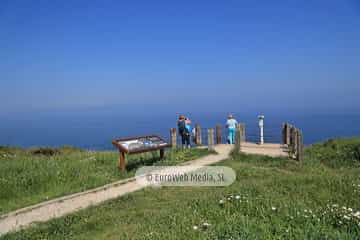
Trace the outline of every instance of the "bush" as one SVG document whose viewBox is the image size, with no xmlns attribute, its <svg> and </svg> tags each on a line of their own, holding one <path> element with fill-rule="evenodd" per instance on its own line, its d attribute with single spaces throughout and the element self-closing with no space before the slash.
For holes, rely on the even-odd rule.
<svg viewBox="0 0 360 240">
<path fill-rule="evenodd" d="M 347 139 L 331 139 L 326 141 L 322 143 L 315 144 L 305 150 L 306 158 L 311 161 L 320 161 L 328 166 L 337 168 L 338 167 L 360 167 L 360 138 L 349 138 Z"/>
<path fill-rule="evenodd" d="M 38 147 L 40 148 L 35 148 L 30 151 L 32 155 L 38 155 L 49 156 L 53 156 L 59 154 L 60 154 L 60 150 L 56 148 L 44 147 Z"/>
</svg>

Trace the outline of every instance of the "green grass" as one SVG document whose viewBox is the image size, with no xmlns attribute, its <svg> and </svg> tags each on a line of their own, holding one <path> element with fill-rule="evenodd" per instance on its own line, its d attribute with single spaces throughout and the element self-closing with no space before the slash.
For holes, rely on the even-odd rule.
<svg viewBox="0 0 360 240">
<path fill-rule="evenodd" d="M 313 145 L 311 148 L 306 149 L 307 161 L 310 162 L 320 162 L 330 167 L 335 168 L 352 166 L 355 167 L 360 167 L 360 138 L 349 138 L 347 139 L 331 139 L 324 142 Z"/>
<path fill-rule="evenodd" d="M 327 145 L 316 145 L 306 150 L 305 162 L 300 164 L 292 160 L 252 155 L 234 154 L 232 158 L 220 164 L 234 168 L 238 179 L 229 187 L 174 187 L 148 188 L 85 210 L 57 219 L 38 224 L 28 229 L 3 236 L 1 239 L 191 239 L 360 239 L 360 217 L 355 216 L 360 209 L 360 169 L 357 164 L 342 158 L 336 151 L 334 156 L 345 165 L 332 165 L 333 160 L 317 160 L 313 158 L 315 153 L 326 151 Z M 354 145 L 358 140 L 345 140 Z M 204 223 L 212 224 L 203 228 Z M 196 231 L 193 226 L 199 226 Z"/>
<path fill-rule="evenodd" d="M 37 148 L 25 149 L 10 147 L 0 147 L 0 214 L 23 207 L 68 194 L 82 191 L 109 183 L 118 180 L 133 176 L 136 170 L 139 166 L 156 164 L 169 165 L 173 165 L 208 154 L 208 150 L 202 149 L 180 150 L 173 150 L 166 152 L 165 159 L 159 162 L 159 153 L 157 152 L 132 155 L 127 156 L 127 166 L 128 172 L 124 173 L 119 172 L 118 167 L 118 153 L 114 151 L 87 151 L 67 146 L 59 148 Z"/>
</svg>

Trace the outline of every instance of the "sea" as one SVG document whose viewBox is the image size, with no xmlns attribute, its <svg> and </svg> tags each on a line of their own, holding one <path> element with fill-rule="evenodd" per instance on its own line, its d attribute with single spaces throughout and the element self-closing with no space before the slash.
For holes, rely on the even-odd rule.
<svg viewBox="0 0 360 240">
<path fill-rule="evenodd" d="M 181 112 L 171 110 L 157 111 L 150 109 L 137 109 L 136 111 L 112 108 L 113 109 L 94 109 L 63 111 L 54 110 L 5 114 L 1 114 L 0 137 L 0 146 L 32 147 L 39 146 L 49 146 L 54 147 L 68 145 L 93 150 L 115 150 L 111 142 L 115 138 L 129 137 L 156 134 L 168 140 L 170 133 L 170 128 L 176 128 L 178 115 L 183 114 L 191 119 L 192 125 L 199 124 L 202 129 L 203 142 L 206 143 L 206 135 L 207 129 L 222 125 L 222 142 L 226 141 L 226 132 L 225 123 L 228 112 L 214 111 L 203 111 Z M 284 111 L 270 112 L 259 112 L 251 111 L 243 112 L 234 110 L 233 113 L 238 121 L 246 124 L 246 141 L 259 142 L 258 114 L 262 114 L 266 117 L 264 130 L 265 142 L 281 142 L 281 127 L 283 122 L 288 122 L 300 129 L 303 133 L 305 146 L 334 138 L 360 136 L 360 113 L 336 113 L 288 112 Z"/>
</svg>

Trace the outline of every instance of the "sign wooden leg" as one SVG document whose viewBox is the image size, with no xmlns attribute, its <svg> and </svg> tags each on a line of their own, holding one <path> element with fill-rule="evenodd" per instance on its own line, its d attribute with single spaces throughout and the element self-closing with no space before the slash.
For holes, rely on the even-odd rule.
<svg viewBox="0 0 360 240">
<path fill-rule="evenodd" d="M 124 152 L 120 152 L 119 159 L 119 169 L 123 172 L 125 172 L 125 154 Z"/>
<path fill-rule="evenodd" d="M 164 149 L 160 149 L 160 159 L 163 159 L 164 157 Z"/>
</svg>

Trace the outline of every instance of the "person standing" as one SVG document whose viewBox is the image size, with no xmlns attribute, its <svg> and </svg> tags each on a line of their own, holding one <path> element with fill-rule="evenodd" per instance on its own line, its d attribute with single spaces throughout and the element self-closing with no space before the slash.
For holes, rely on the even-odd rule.
<svg viewBox="0 0 360 240">
<path fill-rule="evenodd" d="M 184 148 L 186 140 L 186 136 L 185 131 L 186 131 L 185 124 L 185 117 L 183 115 L 179 115 L 178 121 L 177 124 L 178 128 L 178 132 L 181 138 L 182 145 Z"/>
<path fill-rule="evenodd" d="M 191 121 L 189 118 L 185 118 L 185 143 L 186 147 L 190 148 L 191 147 L 191 143 L 190 141 L 192 132 Z"/>
<path fill-rule="evenodd" d="M 234 144 L 235 140 L 235 133 L 238 122 L 237 121 L 232 114 L 229 114 L 228 117 L 226 124 L 226 126 L 228 129 L 228 140 L 229 144 Z"/>
</svg>

